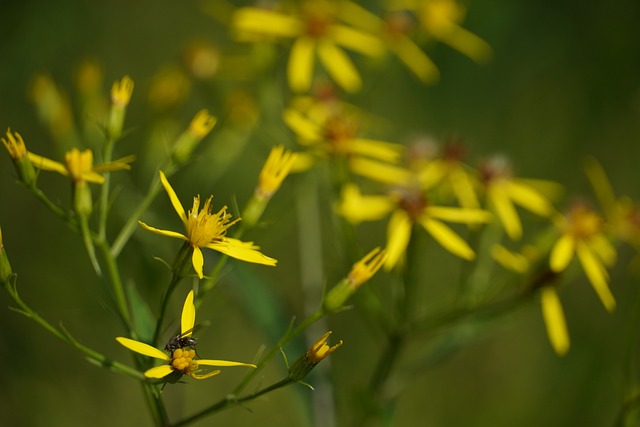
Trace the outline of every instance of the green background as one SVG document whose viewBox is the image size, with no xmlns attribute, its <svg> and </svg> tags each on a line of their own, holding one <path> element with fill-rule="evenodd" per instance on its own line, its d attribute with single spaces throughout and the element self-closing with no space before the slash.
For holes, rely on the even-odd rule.
<svg viewBox="0 0 640 427">
<path fill-rule="evenodd" d="M 568 188 L 567 201 L 592 196 L 581 166 L 586 155 L 596 155 L 607 171 L 617 193 L 639 199 L 640 167 L 640 5 L 637 1 L 597 2 L 487 0 L 471 3 L 464 26 L 488 41 L 496 53 L 492 62 L 480 66 L 442 44 L 429 50 L 443 77 L 437 85 L 424 87 L 392 60 L 384 71 L 364 63 L 365 91 L 351 100 L 387 121 L 378 137 L 401 143 L 414 134 L 460 135 L 469 147 L 470 161 L 499 152 L 510 156 L 520 176 L 555 180 Z M 548 344 L 537 301 L 516 309 L 467 345 L 415 376 L 401 395 L 392 426 L 612 426 L 624 398 L 629 348 L 637 343 L 638 281 L 625 269 L 631 254 L 624 251 L 611 279 L 619 310 L 608 315 L 583 277 L 560 290 L 573 345 L 565 358 L 556 357 Z M 61 87 L 72 93 L 74 67 L 83 57 L 97 58 L 105 70 L 105 89 L 126 73 L 137 83 L 126 124 L 132 130 L 119 145 L 119 154 L 137 153 L 141 165 L 149 153 L 148 128 L 157 118 L 146 103 L 145 94 L 154 73 L 163 66 L 179 62 L 186 42 L 203 38 L 219 45 L 226 56 L 249 50 L 227 44 L 226 28 L 204 14 L 198 2 L 113 1 L 100 3 L 68 0 L 5 2 L 0 33 L 0 128 L 19 131 L 32 151 L 53 157 L 58 156 L 25 93 L 33 74 L 48 70 Z M 85 362 L 76 352 L 8 308 L 12 303 L 5 293 L 0 294 L 0 359 L 2 363 L 0 413 L 4 426 L 150 425 L 140 390 L 133 380 L 105 372 Z M 130 358 L 112 339 L 122 333 L 105 304 L 78 237 L 44 209 L 17 182 L 9 157 L 0 155 L 0 226 L 23 299 L 53 323 L 62 322 L 80 341 L 127 364 Z M 354 260 L 339 259 L 332 240 L 305 241 L 305 230 L 296 225 L 295 200 L 299 176 L 289 180 L 264 215 L 268 225 L 247 235 L 280 261 L 277 270 L 258 266 L 230 268 L 215 294 L 197 315 L 212 324 L 201 333 L 199 352 L 206 357 L 250 361 L 258 347 L 281 334 L 291 316 L 304 316 L 297 240 L 324 248 L 327 284 L 333 284 Z M 356 309 L 329 317 L 328 326 L 345 345 L 331 357 L 337 425 L 349 425 L 350 415 L 385 343 L 383 333 L 362 314 L 355 297 Z M 215 206 L 246 202 L 269 147 L 280 142 L 294 147 L 292 134 L 259 128 L 220 179 L 210 180 L 212 153 L 203 149 L 191 166 L 171 180 L 186 206 L 192 194 L 215 194 Z M 310 395 L 326 397 L 329 387 L 318 374 L 310 380 L 317 392 L 296 385 L 196 425 L 310 425 Z M 168 274 L 153 256 L 170 260 L 180 244 L 139 230 L 123 255 L 123 266 L 156 308 Z M 165 390 L 171 414 L 186 414 L 224 396 L 244 374 L 239 367 L 208 381 L 173 386 Z M 429 246 L 437 255 L 430 261 L 423 298 L 427 307 L 435 307 L 461 263 L 435 246 Z M 184 125 L 202 107 L 219 116 L 223 105 L 213 84 L 195 84 L 188 100 L 171 114 Z M 148 216 L 151 225 L 178 230 L 179 223 L 162 193 Z M 56 201 L 67 202 L 67 182 L 58 175 L 39 180 Z M 154 170 L 146 166 L 117 182 L 143 192 Z M 390 278 L 382 273 L 369 284 L 373 291 L 385 294 Z M 281 362 L 265 372 L 264 386 L 284 374 Z M 114 209 L 117 217 L 135 197 L 125 191 Z M 329 409 L 317 409 L 318 426 L 332 425 Z M 434 341 L 413 340 L 407 360 Z M 292 361 L 304 347 L 298 342 L 285 350 Z M 370 246 L 382 243 L 382 232 L 377 228 Z M 281 82 L 282 67 L 270 72 Z M 273 302 L 259 293 L 272 290 Z M 208 254 L 205 262 L 212 266 L 216 257 Z"/>
</svg>

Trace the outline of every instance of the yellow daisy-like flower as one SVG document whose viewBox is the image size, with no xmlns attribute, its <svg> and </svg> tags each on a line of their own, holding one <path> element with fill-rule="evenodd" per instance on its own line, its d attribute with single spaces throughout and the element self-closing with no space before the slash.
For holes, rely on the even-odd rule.
<svg viewBox="0 0 640 427">
<path fill-rule="evenodd" d="M 176 373 L 187 375 L 196 379 L 203 379 L 211 377 L 220 373 L 220 370 L 215 370 L 200 374 L 200 366 L 230 367 L 235 366 L 242 366 L 255 368 L 256 366 L 252 364 L 222 360 L 196 359 L 196 353 L 194 349 L 187 346 L 171 350 L 170 355 L 145 343 L 123 337 L 119 337 L 115 339 L 125 347 L 137 353 L 165 361 L 165 364 L 148 369 L 144 374 L 146 378 L 159 379 L 165 378 L 170 375 Z M 181 319 L 181 332 L 180 337 L 190 337 L 192 333 L 195 323 L 195 317 L 194 292 L 190 291 L 185 301 L 182 312 Z"/>
<path fill-rule="evenodd" d="M 315 103 L 311 106 L 299 102 L 295 107 L 286 108 L 283 114 L 284 121 L 297 136 L 300 144 L 306 147 L 315 155 L 321 158 L 328 157 L 367 157 L 393 163 L 399 161 L 402 155 L 402 146 L 388 142 L 359 137 L 360 117 L 345 105 L 334 103 L 329 104 Z"/>
<path fill-rule="evenodd" d="M 616 250 L 603 232 L 604 222 L 602 218 L 583 204 L 579 204 L 572 207 L 567 215 L 558 217 L 556 223 L 561 235 L 552 248 L 550 255 L 550 267 L 556 273 L 565 270 L 576 255 L 584 271 L 603 304 L 608 311 L 613 311 L 617 305 L 608 285 L 609 275 L 606 269 L 615 263 L 616 257 Z"/>
<path fill-rule="evenodd" d="M 40 169 L 50 171 L 56 172 L 69 177 L 75 183 L 82 183 L 87 182 L 101 184 L 105 181 L 101 173 L 110 171 L 131 170 L 129 163 L 134 160 L 135 156 L 129 156 L 101 165 L 93 165 L 93 154 L 91 150 L 87 149 L 83 151 L 74 148 L 65 154 L 65 164 L 60 163 L 38 155 L 29 152 L 28 156 L 34 166 Z"/>
<path fill-rule="evenodd" d="M 183 240 L 189 244 L 193 250 L 192 257 L 192 264 L 199 278 L 203 279 L 203 268 L 204 260 L 201 248 L 207 248 L 212 249 L 234 258 L 253 263 L 275 266 L 278 261 L 259 252 L 259 247 L 250 242 L 244 242 L 237 239 L 226 237 L 226 230 L 241 219 L 230 220 L 231 214 L 227 213 L 226 205 L 216 213 L 212 213 L 211 208 L 212 195 L 207 200 L 200 210 L 200 196 L 194 197 L 192 208 L 187 214 L 173 189 L 162 171 L 160 171 L 160 177 L 162 184 L 166 191 L 175 210 L 185 226 L 186 234 L 154 228 L 139 220 L 140 225 L 147 230 L 164 236 L 176 238 Z"/>
<path fill-rule="evenodd" d="M 489 212 L 479 209 L 448 207 L 430 205 L 425 189 L 420 185 L 418 177 L 399 167 L 366 161 L 368 173 L 383 175 L 390 181 L 395 177 L 399 180 L 387 195 L 362 195 L 355 184 L 349 184 L 344 187 L 340 204 L 336 208 L 337 212 L 353 223 L 364 221 L 378 220 L 390 215 L 387 230 L 387 257 L 384 268 L 391 269 L 396 265 L 405 251 L 410 240 L 413 224 L 419 224 L 441 245 L 448 251 L 457 256 L 470 261 L 476 254 L 461 237 L 444 223 L 448 222 L 470 224 L 487 223 L 492 216 Z"/>
<path fill-rule="evenodd" d="M 317 55 L 322 65 L 333 80 L 344 90 L 350 92 L 358 91 L 362 84 L 360 75 L 343 48 L 371 56 L 377 56 L 384 53 L 384 45 L 378 37 L 351 26 L 361 18 L 353 13 L 353 9 L 345 9 L 351 3 L 346 1 L 309 0 L 301 3 L 300 8 L 291 14 L 253 7 L 239 8 L 232 17 L 232 26 L 240 36 L 250 35 L 252 40 L 259 36 L 293 39 L 288 65 L 287 75 L 291 89 L 297 92 L 306 92 L 311 86 L 313 79 L 315 56 Z"/>
<path fill-rule="evenodd" d="M 556 212 L 551 203 L 544 195 L 525 180 L 513 177 L 510 166 L 504 157 L 493 157 L 480 168 L 481 179 L 485 187 L 487 199 L 491 208 L 495 211 L 507 234 L 511 239 L 516 240 L 520 239 L 522 235 L 522 225 L 516 210 L 515 204 L 543 217 L 548 217 Z"/>
</svg>

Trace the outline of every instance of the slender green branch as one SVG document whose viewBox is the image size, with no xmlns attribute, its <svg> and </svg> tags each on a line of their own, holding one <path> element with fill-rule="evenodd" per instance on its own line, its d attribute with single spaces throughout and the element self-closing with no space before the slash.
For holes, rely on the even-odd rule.
<svg viewBox="0 0 640 427">
<path fill-rule="evenodd" d="M 289 377 L 287 377 L 265 388 L 241 397 L 235 397 L 235 395 L 230 395 L 216 403 L 193 415 L 172 425 L 174 427 L 178 427 L 185 426 L 206 416 L 234 406 L 250 401 L 270 392 L 284 387 L 296 382 Z"/>
<path fill-rule="evenodd" d="M 130 333 L 133 331 L 128 301 L 123 285 L 118 266 L 116 260 L 113 256 L 108 244 L 104 240 L 100 240 L 97 244 L 101 251 L 106 265 L 106 267 L 111 284 L 119 314 L 125 326 Z"/>
<path fill-rule="evenodd" d="M 103 278 L 103 274 L 100 266 L 96 256 L 93 238 L 88 224 L 88 220 L 86 216 L 81 215 L 77 218 L 79 218 L 81 237 L 82 236 L 84 245 L 90 259 L 93 268 L 95 272 L 99 278 Z"/>
<path fill-rule="evenodd" d="M 99 207 L 98 218 L 98 235 L 101 240 L 106 240 L 106 227 L 108 216 L 108 210 L 110 190 L 110 180 L 111 174 L 107 172 L 103 174 L 104 178 L 104 181 L 100 189 L 100 197 L 98 207 Z M 110 163 L 112 159 L 115 142 L 112 138 L 108 138 L 105 144 L 103 152 L 103 163 Z"/>
</svg>

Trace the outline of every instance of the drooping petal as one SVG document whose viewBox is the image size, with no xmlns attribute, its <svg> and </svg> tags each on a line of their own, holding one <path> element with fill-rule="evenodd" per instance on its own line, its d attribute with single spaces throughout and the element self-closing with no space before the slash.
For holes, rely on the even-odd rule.
<svg viewBox="0 0 640 427">
<path fill-rule="evenodd" d="M 170 374 L 174 372 L 173 368 L 169 365 L 161 365 L 156 367 L 151 368 L 144 373 L 145 377 L 150 378 L 158 379 L 163 378 Z"/>
<path fill-rule="evenodd" d="M 204 260 L 202 252 L 199 247 L 195 246 L 197 247 L 193 247 L 192 260 L 193 267 L 197 274 L 199 278 L 199 279 L 203 279 L 203 270 Z"/>
<path fill-rule="evenodd" d="M 269 257 L 259 252 L 258 247 L 249 242 L 243 242 L 239 240 L 231 238 L 225 238 L 220 242 L 214 242 L 207 245 L 206 247 L 220 252 L 233 258 L 248 262 L 270 266 L 274 266 L 277 264 L 277 260 Z"/>
<path fill-rule="evenodd" d="M 301 140 L 301 142 L 310 141 L 321 141 L 321 130 L 317 123 L 314 122 L 305 117 L 300 111 L 293 109 L 285 109 L 283 113 L 283 120 L 296 134 Z"/>
<path fill-rule="evenodd" d="M 381 219 L 390 213 L 395 206 L 394 202 L 386 196 L 373 195 L 369 196 L 363 196 L 358 188 L 355 184 L 349 183 L 343 187 L 340 202 L 336 205 L 335 209 L 338 214 L 345 217 L 349 221 L 355 224 L 365 221 L 372 221 Z"/>
<path fill-rule="evenodd" d="M 562 235 L 555 244 L 552 249 L 550 255 L 550 269 L 555 272 L 560 272 L 566 269 L 566 268 L 572 259 L 575 251 L 575 239 L 570 235 Z"/>
<path fill-rule="evenodd" d="M 508 269 L 522 274 L 528 271 L 530 267 L 529 260 L 523 255 L 519 253 L 513 252 L 501 245 L 496 244 L 491 247 L 491 257 L 499 263 L 499 264 Z"/>
<path fill-rule="evenodd" d="M 313 74 L 314 62 L 314 55 L 315 41 L 308 37 L 301 37 L 296 40 L 292 46 L 288 63 L 287 73 L 289 85 L 294 92 L 305 92 L 310 88 Z"/>
<path fill-rule="evenodd" d="M 576 244 L 576 251 L 581 264 L 586 275 L 607 311 L 611 312 L 615 310 L 616 306 L 616 302 L 611 292 L 607 283 L 608 275 L 603 265 L 599 263 L 597 259 L 583 241 Z"/>
<path fill-rule="evenodd" d="M 184 336 L 191 336 L 191 334 L 195 324 L 195 317 L 196 315 L 194 302 L 194 293 L 192 289 L 188 294 L 185 300 L 181 316 L 181 334 Z"/>
<path fill-rule="evenodd" d="M 505 188 L 509 198 L 515 203 L 536 214 L 545 217 L 551 215 L 554 211 L 554 209 L 550 202 L 537 190 L 523 183 L 515 181 L 507 181 Z"/>
<path fill-rule="evenodd" d="M 479 208 L 480 205 L 470 177 L 463 167 L 456 167 L 450 171 L 450 175 L 449 175 L 453 191 L 462 206 L 466 208 Z"/>
<path fill-rule="evenodd" d="M 117 337 L 116 340 L 122 345 L 135 352 L 151 357 L 167 361 L 169 361 L 170 357 L 160 350 L 147 344 L 132 339 L 121 337 Z"/>
<path fill-rule="evenodd" d="M 406 185 L 409 181 L 410 183 L 411 175 L 407 169 L 394 165 L 360 157 L 352 157 L 349 162 L 349 166 L 352 172 L 370 179 L 387 184 L 400 185 Z"/>
<path fill-rule="evenodd" d="M 165 236 L 170 237 L 177 238 L 182 240 L 189 241 L 187 237 L 180 233 L 168 230 L 163 230 L 152 227 L 141 221 L 137 222 L 145 229 L 154 233 Z"/>
<path fill-rule="evenodd" d="M 570 342 L 563 310 L 555 288 L 548 286 L 544 286 L 541 291 L 541 299 L 542 311 L 548 337 L 553 348 L 558 355 L 562 356 L 566 354 L 570 346 Z"/>
<path fill-rule="evenodd" d="M 197 359 L 198 365 L 214 366 L 221 367 L 231 367 L 240 366 L 247 367 L 256 368 L 256 365 L 247 363 L 238 362 L 222 360 Z"/>
<path fill-rule="evenodd" d="M 420 220 L 420 224 L 425 228 L 427 232 L 447 250 L 453 254 L 467 260 L 472 260 L 475 256 L 474 252 L 464 239 L 463 239 L 446 225 L 443 223 L 427 217 Z"/>
<path fill-rule="evenodd" d="M 337 84 L 347 92 L 356 92 L 362 87 L 362 81 L 358 72 L 352 62 L 344 51 L 337 47 L 334 43 L 325 40 L 318 43 L 318 54 L 321 62 L 328 73 Z"/>
<path fill-rule="evenodd" d="M 159 172 L 160 176 L 161 182 L 170 199 L 171 202 L 175 210 L 185 225 L 187 222 L 187 218 L 183 207 L 175 192 L 168 181 L 164 173 L 161 171 Z"/>
<path fill-rule="evenodd" d="M 208 372 L 205 374 L 198 374 L 195 372 L 190 372 L 189 375 L 194 378 L 200 380 L 212 377 L 213 376 L 220 374 L 222 372 L 219 370 L 215 370 Z M 200 360 L 197 362 L 201 362 Z"/>
<path fill-rule="evenodd" d="M 403 210 L 396 210 L 390 217 L 387 228 L 387 244 L 386 248 L 387 254 L 387 258 L 385 262 L 385 269 L 388 270 L 392 269 L 398 262 L 398 261 L 405 252 L 410 239 L 412 228 L 412 222 L 407 212 Z"/>
<path fill-rule="evenodd" d="M 409 38 L 403 35 L 397 34 L 391 44 L 391 48 L 397 56 L 407 67 L 412 72 L 424 83 L 428 84 L 437 82 L 440 78 L 440 74 L 438 69 L 431 59 Z"/>
<path fill-rule="evenodd" d="M 615 263 L 617 258 L 617 253 L 615 247 L 611 243 L 604 235 L 600 234 L 593 235 L 590 240 L 590 247 L 600 258 L 608 267 L 612 267 Z"/>
<path fill-rule="evenodd" d="M 66 166 L 61 163 L 57 162 L 35 154 L 28 152 L 27 155 L 29 159 L 35 167 L 43 170 L 56 172 L 66 176 L 70 175 L 69 174 Z"/>
</svg>

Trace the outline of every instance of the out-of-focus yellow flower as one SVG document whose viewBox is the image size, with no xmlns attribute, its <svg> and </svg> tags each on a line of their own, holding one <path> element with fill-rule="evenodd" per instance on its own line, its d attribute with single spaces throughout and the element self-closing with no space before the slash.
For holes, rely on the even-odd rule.
<svg viewBox="0 0 640 427">
<path fill-rule="evenodd" d="M 196 379 L 203 379 L 211 377 L 220 373 L 220 370 L 213 370 L 203 374 L 198 373 L 201 371 L 200 366 L 230 367 L 235 366 L 242 366 L 255 368 L 256 366 L 252 364 L 222 360 L 197 359 L 195 349 L 191 348 L 187 346 L 175 349 L 170 349 L 170 354 L 167 354 L 160 350 L 145 343 L 123 337 L 117 337 L 116 340 L 125 347 L 137 353 L 165 361 L 165 364 L 148 369 L 144 374 L 147 378 L 160 379 L 167 378 L 171 375 L 177 373 L 178 377 L 173 382 L 177 381 L 182 375 L 187 375 Z M 189 337 L 194 327 L 195 321 L 195 317 L 194 292 L 190 291 L 185 301 L 181 317 L 181 333 L 180 337 Z"/>
<path fill-rule="evenodd" d="M 196 148 L 200 143 L 211 131 L 217 122 L 217 119 L 213 116 L 205 109 L 198 111 L 198 112 L 191 121 L 186 131 L 181 134 L 174 145 L 172 153 L 173 160 L 178 164 L 184 164 L 191 156 Z"/>
<path fill-rule="evenodd" d="M 506 158 L 499 155 L 488 160 L 480 169 L 481 180 L 484 185 L 490 208 L 496 213 L 508 236 L 515 241 L 522 237 L 522 225 L 516 210 L 515 204 L 543 217 L 549 217 L 556 212 L 550 201 L 526 180 L 513 177 L 511 169 Z"/>
<path fill-rule="evenodd" d="M 63 94 L 56 85 L 52 77 L 48 74 L 37 74 L 31 83 L 29 92 L 30 98 L 36 106 L 41 120 L 48 125 L 51 133 L 55 140 L 63 144 L 71 143 L 75 143 L 77 139 L 70 104 L 68 97 Z"/>
<path fill-rule="evenodd" d="M 616 251 L 603 231 L 605 224 L 603 219 L 592 210 L 583 204 L 575 204 L 566 215 L 557 217 L 556 222 L 560 235 L 553 247 L 550 254 L 550 267 L 555 272 L 564 271 L 576 255 L 581 266 L 604 306 L 609 311 L 613 311 L 617 305 L 608 285 L 609 275 L 606 269 L 616 263 Z"/>
<path fill-rule="evenodd" d="M 161 170 L 160 177 L 163 186 L 169 197 L 174 208 L 184 225 L 186 234 L 154 228 L 139 220 L 140 225 L 147 230 L 163 236 L 177 238 L 186 242 L 192 249 L 192 261 L 193 267 L 200 279 L 204 278 L 203 271 L 204 260 L 201 248 L 208 248 L 220 252 L 233 258 L 248 262 L 272 266 L 276 266 L 277 260 L 266 256 L 259 252 L 259 247 L 250 242 L 244 242 L 237 239 L 226 237 L 226 230 L 241 219 L 231 220 L 231 214 L 227 213 L 226 205 L 215 214 L 211 212 L 212 195 L 206 200 L 204 206 L 200 210 L 200 196 L 194 197 L 192 208 L 187 214 L 173 189 Z"/>
<path fill-rule="evenodd" d="M 183 60 L 186 67 L 195 78 L 203 80 L 212 78 L 217 72 L 220 66 L 221 59 L 219 51 L 209 41 L 203 40 L 196 40 L 189 43 L 186 47 L 183 54 Z"/>
<path fill-rule="evenodd" d="M 125 75 L 122 79 L 113 83 L 111 91 L 111 99 L 114 106 L 121 107 L 126 107 L 129 103 L 133 92 L 134 86 L 134 82 L 129 76 Z"/>
<path fill-rule="evenodd" d="M 131 168 L 129 164 L 134 160 L 135 156 L 128 156 L 105 164 L 97 165 L 93 164 L 93 152 L 89 149 L 82 151 L 75 148 L 65 154 L 65 164 L 60 163 L 38 155 L 29 152 L 28 155 L 33 165 L 40 169 L 50 171 L 56 172 L 69 177 L 75 183 L 80 183 L 87 182 L 101 184 L 105 181 L 102 173 L 111 171 L 130 170 Z"/>
<path fill-rule="evenodd" d="M 259 175 L 259 181 L 256 189 L 256 193 L 260 198 L 269 199 L 279 189 L 282 183 L 289 173 L 293 164 L 296 160 L 296 154 L 288 150 L 285 150 L 283 146 L 279 145 L 272 148 L 266 161 Z"/>
<path fill-rule="evenodd" d="M 309 0 L 301 3 L 299 9 L 290 14 L 253 7 L 245 7 L 237 9 L 232 18 L 232 26 L 240 37 L 249 35 L 251 40 L 256 40 L 256 36 L 260 36 L 293 39 L 288 65 L 287 75 L 291 89 L 297 92 L 309 91 L 313 80 L 315 56 L 317 55 L 323 67 L 334 81 L 345 91 L 354 92 L 361 88 L 361 78 L 357 70 L 343 48 L 350 49 L 369 56 L 378 56 L 384 53 L 384 45 L 380 39 L 372 34 L 363 31 L 351 25 L 361 18 L 353 14 L 353 9 L 348 9 L 349 13 L 345 12 L 346 1 L 317 0 Z"/>
<path fill-rule="evenodd" d="M 359 128 L 360 120 L 358 115 L 344 106 L 338 104 L 326 105 L 314 104 L 315 106 L 302 110 L 293 106 L 284 110 L 283 117 L 285 122 L 296 135 L 300 144 L 308 148 L 311 153 L 320 158 L 331 157 L 351 158 L 356 157 L 367 157 L 394 163 L 401 159 L 402 151 L 402 146 L 384 141 L 359 137 Z"/>
<path fill-rule="evenodd" d="M 168 110 L 182 104 L 187 98 L 189 94 L 191 86 L 191 82 L 185 72 L 179 66 L 168 66 L 161 69 L 153 75 L 151 80 L 147 99 L 150 105 L 154 108 L 160 110 Z"/>
<path fill-rule="evenodd" d="M 390 269 L 396 265 L 405 251 L 410 239 L 413 224 L 420 224 L 440 245 L 453 254 L 467 260 L 473 259 L 476 255 L 469 245 L 443 222 L 471 224 L 486 223 L 492 218 L 489 212 L 480 209 L 439 206 L 432 205 L 428 199 L 426 189 L 420 182 L 419 176 L 399 167 L 366 160 L 358 160 L 355 168 L 356 172 L 366 169 L 371 176 L 384 175 L 387 182 L 398 180 L 387 195 L 362 195 L 354 184 L 349 184 L 344 187 L 340 203 L 336 207 L 336 211 L 351 222 L 378 220 L 390 215 L 387 230 L 387 245 L 386 250 L 388 254 L 384 267 Z"/>
</svg>

